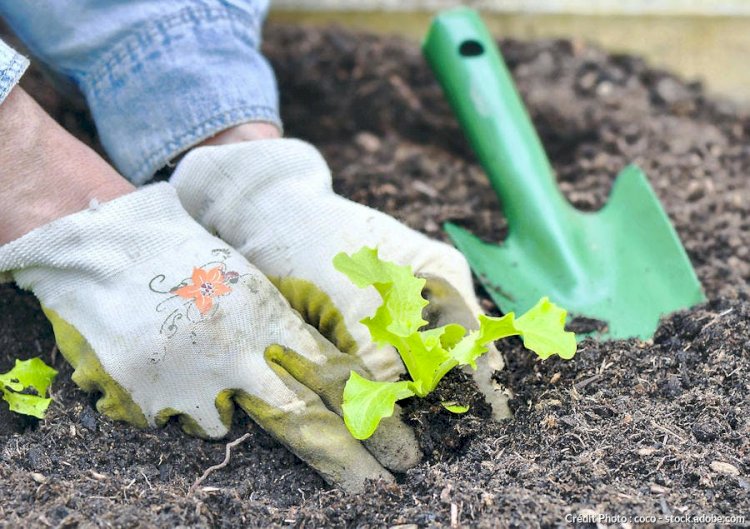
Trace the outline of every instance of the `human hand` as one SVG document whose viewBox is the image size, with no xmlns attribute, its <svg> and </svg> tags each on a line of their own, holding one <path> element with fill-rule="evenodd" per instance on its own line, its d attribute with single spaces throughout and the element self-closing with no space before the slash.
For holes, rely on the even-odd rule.
<svg viewBox="0 0 750 529">
<path fill-rule="evenodd" d="M 340 418 L 343 387 L 351 369 L 369 375 L 355 356 L 339 351 L 302 320 L 264 275 L 227 244 L 209 234 L 184 212 L 171 185 L 156 184 L 84 211 L 58 219 L 0 248 L 0 270 L 11 270 L 18 285 L 35 293 L 52 323 L 59 349 L 75 370 L 72 378 L 83 390 L 103 393 L 96 406 L 103 414 L 144 427 L 162 425 L 175 415 L 188 433 L 213 438 L 226 435 L 236 403 L 258 423 L 329 480 L 351 491 L 361 491 L 367 478 L 393 479 L 385 467 L 401 471 L 417 463 L 420 455 L 413 433 L 396 417 L 391 417 L 382 434 L 364 445 L 352 438 Z"/>
<path fill-rule="evenodd" d="M 195 149 L 183 159 L 172 178 L 182 202 L 195 219 L 234 247 L 269 277 L 300 314 L 341 350 L 355 354 L 378 380 L 394 380 L 405 370 L 394 348 L 377 348 L 360 320 L 374 313 L 381 302 L 377 292 L 359 290 L 332 267 L 332 258 L 339 252 L 351 253 L 363 246 L 377 247 L 382 259 L 411 266 L 415 273 L 427 280 L 425 295 L 430 301 L 428 320 L 435 325 L 458 323 L 468 328 L 476 328 L 481 311 L 474 294 L 470 270 L 463 256 L 453 248 L 408 228 L 389 216 L 336 195 L 331 187 L 331 175 L 326 163 L 315 148 L 299 140 L 274 139 Z M 495 348 L 481 359 L 473 377 L 491 405 L 496 418 L 508 417 L 507 395 L 492 380 L 492 371 L 502 368 L 502 360 Z"/>
</svg>

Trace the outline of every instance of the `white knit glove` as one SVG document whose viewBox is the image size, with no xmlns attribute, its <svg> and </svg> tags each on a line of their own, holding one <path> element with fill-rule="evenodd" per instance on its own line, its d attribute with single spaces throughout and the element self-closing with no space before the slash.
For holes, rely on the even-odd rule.
<svg viewBox="0 0 750 529">
<path fill-rule="evenodd" d="M 415 273 L 427 280 L 427 296 L 433 313 L 426 318 L 436 325 L 459 323 L 468 328 L 476 328 L 481 310 L 475 298 L 470 270 L 464 257 L 455 249 L 408 228 L 387 215 L 339 196 L 333 193 L 330 170 L 318 151 L 306 142 L 289 139 L 273 139 L 195 149 L 182 160 L 171 180 L 188 212 L 205 227 L 233 246 L 269 277 L 305 319 L 342 350 L 354 352 L 379 380 L 395 380 L 404 368 L 395 350 L 378 348 L 372 343 L 368 329 L 359 321 L 375 312 L 381 301 L 374 289 L 360 290 L 333 268 L 332 259 L 339 252 L 353 253 L 363 246 L 378 247 L 381 259 L 411 266 Z M 509 416 L 506 394 L 491 380 L 493 370 L 502 368 L 501 356 L 494 350 L 482 357 L 474 378 L 490 403 L 497 418 Z"/>
<path fill-rule="evenodd" d="M 198 225 L 183 209 L 169 183 L 150 186 L 107 203 L 54 221 L 0 248 L 0 270 L 11 271 L 19 286 L 34 291 L 53 325 L 59 349 L 75 369 L 73 380 L 84 390 L 104 393 L 96 407 L 110 417 L 143 426 L 164 424 L 171 416 L 178 416 L 187 433 L 216 438 L 227 433 L 235 401 L 262 426 L 330 481 L 351 490 L 361 490 L 367 478 L 391 478 L 381 464 L 400 471 L 417 463 L 420 456 L 412 431 L 394 417 L 383 434 L 365 447 L 350 436 L 339 416 L 343 387 L 351 368 L 368 375 L 354 357 L 340 352 L 301 319 L 275 287 L 241 255 Z"/>
</svg>

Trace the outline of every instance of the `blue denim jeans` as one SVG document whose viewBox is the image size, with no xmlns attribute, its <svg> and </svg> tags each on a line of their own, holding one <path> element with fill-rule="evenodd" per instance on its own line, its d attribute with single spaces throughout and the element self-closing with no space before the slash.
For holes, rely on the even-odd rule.
<svg viewBox="0 0 750 529">
<path fill-rule="evenodd" d="M 117 170 L 136 184 L 141 184 L 181 152 L 220 131 L 237 124 L 254 121 L 270 122 L 281 128 L 276 84 L 272 69 L 259 51 L 262 24 L 268 7 L 268 0 L 0 0 L 0 14 L 34 55 L 55 71 L 71 79 L 85 96 L 95 121 L 101 142 Z M 0 41 L 0 103 L 21 75 L 28 62 Z"/>
</svg>

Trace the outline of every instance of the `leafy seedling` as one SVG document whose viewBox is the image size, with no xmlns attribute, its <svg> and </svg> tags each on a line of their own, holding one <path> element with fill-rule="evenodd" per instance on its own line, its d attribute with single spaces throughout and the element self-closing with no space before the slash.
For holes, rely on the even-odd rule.
<svg viewBox="0 0 750 529">
<path fill-rule="evenodd" d="M 421 294 L 427 280 L 413 276 L 411 268 L 380 260 L 376 249 L 366 247 L 351 255 L 340 253 L 333 260 L 334 266 L 360 288 L 375 287 L 384 302 L 373 315 L 360 321 L 368 328 L 375 344 L 381 347 L 393 345 L 402 359 L 411 379 L 395 382 L 371 381 L 352 371 L 344 389 L 343 404 L 344 421 L 351 434 L 359 440 L 370 438 L 383 418 L 391 416 L 397 401 L 414 396 L 424 397 L 434 390 L 442 378 L 452 369 L 458 366 L 469 365 L 476 370 L 476 359 L 488 351 L 490 343 L 509 336 L 520 336 L 525 346 L 543 359 L 555 354 L 565 359 L 573 358 L 576 350 L 575 334 L 564 330 L 566 312 L 544 297 L 530 310 L 517 319 L 512 312 L 500 317 L 479 316 L 479 329 L 468 332 L 462 325 L 452 324 L 421 331 L 428 322 L 422 318 L 422 311 L 429 303 Z M 442 404 L 446 409 L 455 413 L 463 413 L 469 408 L 453 402 Z"/>
<path fill-rule="evenodd" d="M 447 410 L 453 413 L 457 414 L 461 414 L 465 413 L 469 410 L 469 406 L 459 404 L 453 401 L 446 402 L 441 402 L 441 405 Z"/>
<path fill-rule="evenodd" d="M 56 370 L 45 364 L 39 357 L 28 360 L 16 360 L 14 368 L 10 371 L 0 375 L 0 392 L 3 398 L 9 405 L 10 410 L 19 414 L 30 415 L 40 419 L 44 418 L 47 409 L 52 399 L 46 396 L 48 389 L 57 374 Z"/>
</svg>

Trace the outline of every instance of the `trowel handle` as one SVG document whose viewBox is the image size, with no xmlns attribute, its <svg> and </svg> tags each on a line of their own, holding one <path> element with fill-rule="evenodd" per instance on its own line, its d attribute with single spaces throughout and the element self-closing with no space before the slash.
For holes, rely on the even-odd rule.
<svg viewBox="0 0 750 529">
<path fill-rule="evenodd" d="M 440 13 L 434 20 L 423 44 L 424 55 L 442 87 L 449 102 L 501 201 L 511 230 L 546 230 L 545 226 L 528 226 L 540 217 L 552 221 L 570 207 L 557 189 L 551 167 L 509 72 L 493 39 L 476 11 L 468 8 L 457 8 Z"/>
</svg>

